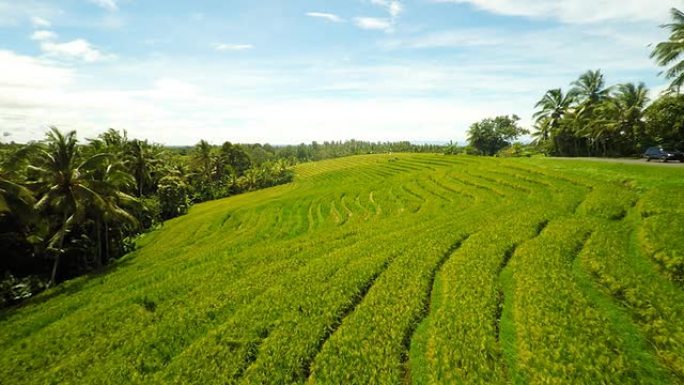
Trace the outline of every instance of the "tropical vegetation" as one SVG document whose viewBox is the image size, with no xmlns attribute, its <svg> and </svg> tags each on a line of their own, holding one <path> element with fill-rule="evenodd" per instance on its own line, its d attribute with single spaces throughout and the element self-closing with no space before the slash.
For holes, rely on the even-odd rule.
<svg viewBox="0 0 684 385">
<path fill-rule="evenodd" d="M 601 70 L 591 70 L 584 73 L 575 81 L 571 83 L 569 89 L 555 88 L 547 91 L 535 106 L 535 129 L 532 134 L 535 144 L 545 153 L 558 156 L 640 156 L 646 148 L 657 145 L 673 149 L 684 149 L 684 125 L 682 121 L 684 109 L 684 97 L 679 92 L 684 80 L 684 15 L 679 9 L 671 9 L 672 22 L 662 27 L 670 31 L 669 39 L 656 45 L 651 55 L 659 66 L 668 67 L 662 74 L 672 82 L 667 92 L 652 101 L 645 83 L 625 83 L 608 86 Z"/>
<path fill-rule="evenodd" d="M 4 256 L 0 264 L 4 276 L 1 304 L 16 302 L 60 281 L 91 271 L 97 271 L 133 249 L 135 236 L 141 232 L 159 225 L 165 220 L 186 213 L 191 203 L 223 197 L 292 181 L 291 165 L 286 159 L 253 161 L 244 147 L 227 142 L 219 148 L 202 141 L 184 157 L 159 145 L 128 138 L 126 132 L 110 130 L 83 144 L 79 144 L 75 131 L 64 132 L 52 127 L 42 142 L 25 145 L 8 144 L 0 147 L 0 237 L 3 241 Z"/>
</svg>

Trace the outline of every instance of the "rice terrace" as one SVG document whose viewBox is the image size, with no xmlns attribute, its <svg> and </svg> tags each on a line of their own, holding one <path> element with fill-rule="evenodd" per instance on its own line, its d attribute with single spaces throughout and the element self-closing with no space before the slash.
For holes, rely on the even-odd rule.
<svg viewBox="0 0 684 385">
<path fill-rule="evenodd" d="M 294 183 L 201 204 L 140 239 L 140 249 L 122 259 L 110 274 L 75 279 L 1 318 L 0 384 L 88 383 L 201 384 L 323 383 L 327 384 L 564 383 L 676 384 L 684 378 L 684 238 L 683 170 L 679 168 L 538 159 L 503 159 L 460 156 L 388 154 L 360 156 L 298 165 Z"/>
<path fill-rule="evenodd" d="M 684 0 L 200 0 L 0 0 L 0 385 L 684 385 Z"/>
</svg>

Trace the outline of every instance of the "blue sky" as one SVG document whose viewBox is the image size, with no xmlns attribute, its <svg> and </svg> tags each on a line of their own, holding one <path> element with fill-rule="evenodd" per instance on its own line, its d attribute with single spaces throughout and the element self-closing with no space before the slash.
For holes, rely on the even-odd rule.
<svg viewBox="0 0 684 385">
<path fill-rule="evenodd" d="M 78 130 L 82 138 L 91 137 L 108 128 L 127 129 L 131 136 L 168 144 L 193 144 L 204 138 L 212 142 L 266 142 L 280 144 L 343 139 L 435 141 L 463 141 L 469 124 L 489 116 L 517 113 L 529 127 L 534 104 L 548 88 L 565 87 L 587 69 L 603 69 L 609 83 L 643 81 L 657 94 L 667 82 L 658 77 L 659 70 L 648 57 L 650 45 L 668 37 L 658 26 L 668 20 L 668 8 L 683 5 L 679 0 L 322 0 L 257 1 L 51 0 L 0 0 L 0 128 L 5 142 L 41 139 L 47 125 Z"/>
</svg>

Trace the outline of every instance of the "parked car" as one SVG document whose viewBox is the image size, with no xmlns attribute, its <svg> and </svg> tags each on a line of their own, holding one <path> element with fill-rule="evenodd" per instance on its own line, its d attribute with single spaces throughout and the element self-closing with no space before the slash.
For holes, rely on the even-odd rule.
<svg viewBox="0 0 684 385">
<path fill-rule="evenodd" d="M 657 147 L 651 147 L 646 150 L 644 156 L 648 162 L 653 159 L 660 160 L 664 162 L 671 160 L 677 160 L 680 162 L 684 162 L 684 153 L 676 150 L 667 150 L 662 147 L 655 146 Z"/>
</svg>

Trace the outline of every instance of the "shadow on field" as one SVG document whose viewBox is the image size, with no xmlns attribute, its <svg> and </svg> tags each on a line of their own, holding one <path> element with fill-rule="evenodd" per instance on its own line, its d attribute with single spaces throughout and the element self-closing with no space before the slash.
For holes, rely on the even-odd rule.
<svg viewBox="0 0 684 385">
<path fill-rule="evenodd" d="M 3 321 L 11 316 L 17 311 L 26 306 L 33 305 L 38 305 L 45 302 L 62 295 L 70 295 L 80 291 L 89 283 L 95 279 L 101 278 L 133 263 L 133 258 L 128 257 L 117 261 L 114 263 L 91 272 L 84 276 L 79 277 L 72 280 L 63 282 L 57 286 L 44 291 L 25 301 L 21 301 L 15 304 L 0 310 L 0 321 Z"/>
</svg>

